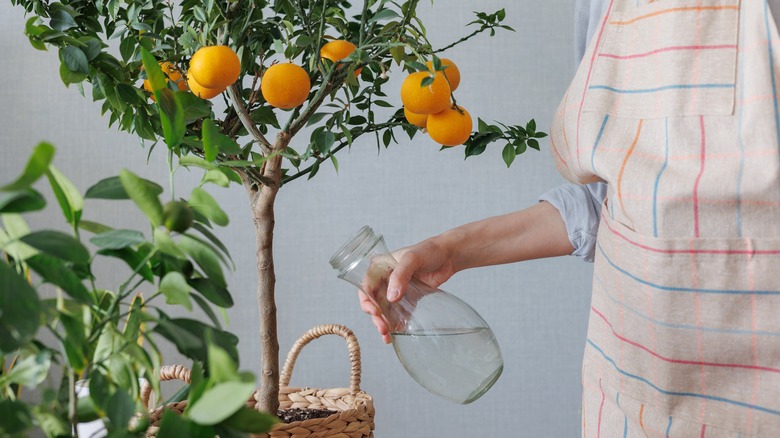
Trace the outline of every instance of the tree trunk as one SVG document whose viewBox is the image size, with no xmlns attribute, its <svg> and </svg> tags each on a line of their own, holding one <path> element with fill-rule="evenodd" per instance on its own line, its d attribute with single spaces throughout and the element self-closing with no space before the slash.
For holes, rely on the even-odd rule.
<svg viewBox="0 0 780 438">
<path fill-rule="evenodd" d="M 281 156 L 276 156 L 267 160 L 263 169 L 264 184 L 259 184 L 242 173 L 242 179 L 249 198 L 256 236 L 256 264 L 258 277 L 257 296 L 259 311 L 261 354 L 261 368 L 258 408 L 275 416 L 278 410 L 279 376 L 279 349 L 277 331 L 275 295 L 275 274 L 273 257 L 274 204 L 281 180 Z"/>
</svg>

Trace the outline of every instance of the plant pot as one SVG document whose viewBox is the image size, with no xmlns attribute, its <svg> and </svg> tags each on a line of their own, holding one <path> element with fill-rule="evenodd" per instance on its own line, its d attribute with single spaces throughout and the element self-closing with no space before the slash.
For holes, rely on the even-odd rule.
<svg viewBox="0 0 780 438">
<path fill-rule="evenodd" d="M 374 422 L 373 398 L 360 389 L 361 371 L 360 350 L 357 339 L 352 331 L 343 325 L 328 324 L 316 326 L 308 331 L 296 341 L 288 354 L 280 376 L 280 391 L 279 396 L 280 410 L 295 409 L 311 409 L 336 411 L 327 417 L 276 424 L 268 434 L 253 435 L 254 438 L 280 438 L 284 437 L 307 438 L 321 437 L 340 438 L 373 438 Z M 346 340 L 351 366 L 350 388 L 333 388 L 325 389 L 302 387 L 290 387 L 289 383 L 296 360 L 302 348 L 313 340 L 328 334 L 338 335 Z M 180 414 L 186 408 L 187 402 L 182 401 L 150 409 L 151 426 L 146 436 L 154 436 L 164 410 L 171 410 Z M 166 366 L 161 368 L 160 380 L 181 380 L 189 383 L 190 371 L 183 366 Z M 146 384 L 142 389 L 142 398 L 147 407 L 151 388 Z M 253 408 L 257 403 L 253 396 L 246 403 Z"/>
</svg>

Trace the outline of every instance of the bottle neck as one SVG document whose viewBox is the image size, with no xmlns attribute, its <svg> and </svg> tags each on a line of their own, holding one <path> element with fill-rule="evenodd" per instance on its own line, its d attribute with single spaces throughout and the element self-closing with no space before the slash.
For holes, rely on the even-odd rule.
<svg viewBox="0 0 780 438">
<path fill-rule="evenodd" d="M 392 258 L 382 236 L 375 234 L 373 230 L 368 226 L 364 226 L 331 257 L 330 262 L 331 266 L 338 272 L 338 277 L 358 287 L 362 287 L 364 280 L 369 273 L 369 269 L 376 270 L 376 266 L 372 267 L 372 260 L 375 260 L 379 255 L 392 261 Z"/>
</svg>

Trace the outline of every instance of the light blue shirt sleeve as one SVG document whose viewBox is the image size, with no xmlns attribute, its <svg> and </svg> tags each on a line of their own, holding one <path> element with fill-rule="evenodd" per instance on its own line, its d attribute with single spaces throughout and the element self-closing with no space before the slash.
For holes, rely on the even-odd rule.
<svg viewBox="0 0 780 438">
<path fill-rule="evenodd" d="M 573 184 L 565 184 L 557 187 L 541 195 L 539 201 L 547 201 L 559 211 L 565 224 L 569 240 L 575 250 L 570 254 L 585 261 L 593 262 L 596 248 L 596 242 L 602 203 L 606 195 L 608 185 L 600 182 L 585 185 Z"/>
<path fill-rule="evenodd" d="M 593 183 L 587 185 L 567 184 L 557 187 L 543 194 L 538 200 L 548 202 L 558 210 L 566 226 L 568 236 L 574 250 L 571 254 L 585 261 L 593 262 L 602 203 L 606 195 L 607 187 L 605 183 Z M 603 15 L 608 4 L 608 0 L 577 0 L 575 6 L 574 43 L 575 66 L 579 65 L 589 42 L 599 25 L 599 20 Z"/>
</svg>

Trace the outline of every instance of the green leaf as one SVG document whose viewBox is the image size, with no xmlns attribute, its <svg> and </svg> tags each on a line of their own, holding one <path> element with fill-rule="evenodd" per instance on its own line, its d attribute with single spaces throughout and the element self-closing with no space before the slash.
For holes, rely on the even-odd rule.
<svg viewBox="0 0 780 438">
<path fill-rule="evenodd" d="M 251 119 L 255 122 L 260 125 L 269 125 L 275 128 L 279 129 L 280 127 L 278 120 L 275 113 L 271 107 L 267 106 L 262 106 L 252 111 L 251 115 Z"/>
<path fill-rule="evenodd" d="M 381 9 L 367 20 L 368 23 L 371 23 L 382 20 L 395 18 L 399 17 L 398 13 L 393 10 L 389 9 Z"/>
<path fill-rule="evenodd" d="M 99 367 L 97 367 L 90 373 L 89 388 L 90 398 L 94 401 L 94 405 L 102 410 L 107 405 L 112 389 L 113 389 L 111 384 L 105 375 L 101 372 Z"/>
<path fill-rule="evenodd" d="M 73 16 L 72 16 L 66 11 L 62 9 L 54 10 L 50 15 L 50 23 L 51 28 L 60 31 L 64 31 L 77 26 Z"/>
<path fill-rule="evenodd" d="M 159 438 L 194 438 L 190 430 L 190 425 L 189 421 L 171 410 L 166 410 L 163 414 L 162 418 L 159 424 L 160 428 L 156 435 Z"/>
<path fill-rule="evenodd" d="M 184 93 L 177 96 L 182 106 L 185 124 L 187 124 L 204 118 L 210 116 L 211 112 L 211 106 L 206 100 L 202 99 L 191 93 Z"/>
<path fill-rule="evenodd" d="M 62 232 L 51 230 L 44 230 L 31 233 L 21 238 L 23 242 L 43 252 L 67 261 L 78 263 L 85 263 L 89 261 L 90 255 L 88 250 L 76 239 Z"/>
<path fill-rule="evenodd" d="M 212 183 L 221 187 L 229 187 L 230 183 L 229 177 L 220 169 L 218 170 L 210 170 L 205 173 L 201 183 L 202 184 Z"/>
<path fill-rule="evenodd" d="M 105 411 L 111 423 L 111 428 L 115 430 L 126 430 L 129 422 L 135 412 L 135 403 L 132 397 L 124 390 L 121 389 L 114 392 L 114 394 L 108 399 Z"/>
<path fill-rule="evenodd" d="M 242 381 L 238 373 L 238 366 L 224 350 L 210 342 L 209 342 L 207 347 L 208 357 L 208 366 L 209 378 L 213 380 L 216 383 L 221 383 L 231 381 Z"/>
<path fill-rule="evenodd" d="M 0 214 L 11 213 L 19 213 L 35 211 L 43 209 L 46 204 L 45 198 L 38 192 L 32 189 L 9 192 L 0 192 Z"/>
<path fill-rule="evenodd" d="M 205 161 L 212 162 L 216 159 L 219 152 L 219 148 L 215 137 L 218 133 L 218 129 L 213 120 L 209 119 L 204 119 L 202 125 L 202 136 Z"/>
<path fill-rule="evenodd" d="M 11 353 L 28 343 L 35 335 L 40 324 L 41 304 L 36 292 L 25 279 L 16 272 L 0 258 L 0 316 L 0 352 Z"/>
<path fill-rule="evenodd" d="M 197 294 L 191 294 L 190 296 L 214 325 L 216 327 L 221 329 L 221 324 L 220 320 L 217 316 L 212 307 L 204 298 Z"/>
<path fill-rule="evenodd" d="M 34 149 L 27 163 L 23 172 L 15 181 L 0 188 L 0 191 L 18 191 L 30 188 L 39 178 L 45 174 L 54 157 L 55 151 L 54 147 L 48 143 L 43 142 L 38 144 Z"/>
<path fill-rule="evenodd" d="M 226 287 L 226 285 L 222 270 L 220 266 L 218 255 L 208 246 L 197 240 L 185 235 L 181 237 L 179 244 L 179 248 L 189 255 L 198 265 L 207 277 L 221 287 Z"/>
<path fill-rule="evenodd" d="M 188 97 L 181 98 L 176 96 L 180 94 L 188 94 L 184 92 L 179 92 L 175 93 L 166 86 L 167 83 L 165 75 L 157 61 L 151 53 L 145 48 L 141 47 L 142 60 L 147 76 L 158 106 L 160 109 L 160 117 L 164 136 L 167 146 L 172 149 L 178 147 L 182 142 L 185 132 L 186 127 L 185 123 L 183 103 Z"/>
<path fill-rule="evenodd" d="M 192 311 L 192 304 L 190 300 L 190 287 L 182 274 L 178 272 L 168 272 L 162 279 L 159 287 L 160 291 L 166 298 L 166 303 L 174 305 L 179 304 L 186 308 L 188 311 Z"/>
<path fill-rule="evenodd" d="M 30 258 L 26 261 L 30 267 L 42 277 L 47 282 L 58 286 L 70 296 L 83 303 L 91 303 L 93 300 L 89 292 L 83 284 L 71 265 L 64 263 L 61 259 L 42 253 Z"/>
<path fill-rule="evenodd" d="M 226 419 L 221 424 L 243 432 L 254 434 L 263 434 L 269 432 L 275 424 L 279 423 L 279 419 L 269 414 L 244 406 L 240 410 Z"/>
<path fill-rule="evenodd" d="M 141 295 L 139 292 L 132 300 L 124 328 L 122 332 L 125 341 L 129 343 L 136 343 L 138 340 L 142 324 L 145 317 L 143 307 L 144 303 Z"/>
<path fill-rule="evenodd" d="M 86 369 L 89 362 L 86 356 L 89 348 L 86 338 L 83 316 L 79 310 L 77 317 L 67 313 L 61 312 L 59 316 L 60 321 L 65 330 L 63 338 L 67 340 L 63 345 L 68 363 L 74 370 L 79 373 Z"/>
<path fill-rule="evenodd" d="M 234 270 L 235 268 L 232 258 L 228 249 L 219 239 L 219 238 L 210 231 L 207 227 L 200 223 L 196 222 L 193 225 L 193 227 L 206 237 L 209 241 L 219 249 L 227 258 L 231 263 Z"/>
<path fill-rule="evenodd" d="M 2 419 L 0 426 L 0 431 L 4 436 L 15 437 L 27 436 L 24 432 L 33 426 L 33 419 L 27 403 L 22 401 L 4 398 L 0 400 L 0 419 Z"/>
<path fill-rule="evenodd" d="M 60 49 L 59 53 L 61 62 L 67 67 L 69 71 L 77 73 L 88 74 L 89 72 L 89 62 L 85 53 L 77 47 L 69 45 Z"/>
<path fill-rule="evenodd" d="M 335 142 L 336 137 L 334 133 L 323 129 L 316 129 L 312 134 L 311 140 L 319 152 L 324 154 L 328 152 Z"/>
<path fill-rule="evenodd" d="M 534 119 L 532 119 L 526 124 L 526 128 L 525 129 L 531 137 L 535 133 L 536 127 L 536 123 Z"/>
<path fill-rule="evenodd" d="M 61 79 L 66 86 L 72 84 L 77 84 L 83 82 L 87 78 L 87 74 L 73 71 L 69 69 L 65 63 L 61 63 L 59 71 Z"/>
<path fill-rule="evenodd" d="M 514 146 L 510 144 L 508 144 L 503 148 L 502 155 L 503 159 L 507 166 L 508 167 L 510 167 L 516 156 L 516 154 Z"/>
<path fill-rule="evenodd" d="M 134 230 L 120 229 L 118 230 L 113 230 L 98 234 L 90 239 L 90 242 L 100 248 L 107 249 L 120 249 L 135 245 L 144 242 L 145 238 L 141 232 Z"/>
<path fill-rule="evenodd" d="M 214 425 L 226 419 L 241 409 L 245 404 L 250 395 L 254 392 L 255 388 L 254 383 L 248 383 L 232 381 L 219 384 L 205 391 L 201 397 L 188 409 L 189 418 L 199 424 L 208 425 Z"/>
<path fill-rule="evenodd" d="M 92 199 L 106 199 L 115 200 L 130 199 L 130 198 L 122 184 L 120 177 L 116 176 L 113 177 L 105 178 L 92 186 L 86 191 L 85 198 Z M 141 180 L 148 186 L 147 190 L 157 196 L 158 196 L 163 192 L 163 188 L 159 185 L 151 181 L 144 179 Z"/>
<path fill-rule="evenodd" d="M 70 180 L 68 179 L 51 164 L 46 174 L 53 191 L 66 219 L 70 224 L 75 226 L 78 224 L 84 205 L 84 201 L 79 192 Z"/>
<path fill-rule="evenodd" d="M 170 237 L 168 231 L 160 228 L 156 228 L 153 233 L 154 242 L 154 246 L 163 253 L 174 257 L 183 259 L 187 256 Z"/>
<path fill-rule="evenodd" d="M 0 377 L 0 383 L 4 386 L 10 384 L 17 384 L 27 386 L 32 388 L 44 381 L 48 374 L 51 364 L 50 352 L 44 350 L 16 361 L 12 369 L 1 376 Z"/>
<path fill-rule="evenodd" d="M 225 226 L 229 224 L 229 219 L 227 215 L 219 206 L 214 198 L 207 192 L 201 188 L 197 187 L 192 191 L 188 202 L 191 207 L 204 216 L 215 223 L 221 226 Z"/>
<path fill-rule="evenodd" d="M 183 318 L 170 319 L 161 313 L 161 317 L 153 331 L 158 333 L 173 343 L 182 354 L 197 361 L 207 362 L 206 336 L 211 336 L 212 341 L 227 352 L 237 364 L 239 360 L 237 347 L 238 339 L 234 334 L 207 325 L 200 321 Z"/>
<path fill-rule="evenodd" d="M 225 308 L 233 307 L 234 302 L 227 288 L 205 278 L 194 278 L 188 280 L 188 284 L 191 286 L 210 302 L 216 305 Z"/>
<path fill-rule="evenodd" d="M 141 210 L 149 219 L 154 227 L 158 227 L 162 224 L 163 214 L 163 208 L 156 193 L 146 184 L 144 180 L 126 169 L 122 169 L 119 177 L 122 185 L 126 192 Z"/>
<path fill-rule="evenodd" d="M 528 147 L 538 150 L 540 149 L 539 142 L 535 139 L 531 138 L 533 139 L 528 139 L 527 142 Z"/>
<path fill-rule="evenodd" d="M 0 215 L 2 220 L 4 229 L 0 227 L 0 249 L 6 252 L 9 256 L 18 261 L 23 261 L 39 253 L 38 250 L 20 241 L 20 238 L 30 233 L 30 229 L 24 220 L 21 215 L 11 213 Z"/>
<path fill-rule="evenodd" d="M 158 62 L 152 54 L 144 47 L 140 45 L 140 50 L 144 69 L 151 88 L 154 92 L 167 88 L 167 79 Z M 155 93 L 155 98 L 159 99 L 159 96 Z"/>
<path fill-rule="evenodd" d="M 85 220 L 81 220 L 79 223 L 79 228 L 92 233 L 97 234 L 109 231 L 113 229 L 109 226 L 97 222 Z"/>
</svg>

